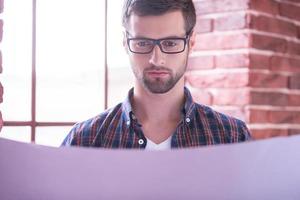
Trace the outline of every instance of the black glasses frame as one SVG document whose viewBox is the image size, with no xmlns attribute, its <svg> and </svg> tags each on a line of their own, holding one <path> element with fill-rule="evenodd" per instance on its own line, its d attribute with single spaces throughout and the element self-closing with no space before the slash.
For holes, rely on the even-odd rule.
<svg viewBox="0 0 300 200">
<path fill-rule="evenodd" d="M 177 54 L 182 52 L 185 51 L 186 45 L 188 42 L 190 34 L 190 31 L 188 32 L 184 38 L 174 37 L 158 39 L 142 38 L 129 38 L 127 37 L 127 44 L 129 48 L 129 49 L 132 53 L 141 54 L 147 54 L 151 53 L 156 45 L 158 45 L 161 51 L 162 52 L 168 54 Z M 168 52 L 164 51 L 161 45 L 161 41 L 168 40 L 180 40 L 184 41 L 184 46 L 183 50 L 174 52 Z M 153 42 L 154 45 L 153 46 L 149 51 L 145 52 L 141 52 L 133 51 L 130 46 L 130 41 L 139 40 L 143 39 L 146 40 Z M 129 33 L 127 31 L 126 34 L 128 37 Z"/>
</svg>

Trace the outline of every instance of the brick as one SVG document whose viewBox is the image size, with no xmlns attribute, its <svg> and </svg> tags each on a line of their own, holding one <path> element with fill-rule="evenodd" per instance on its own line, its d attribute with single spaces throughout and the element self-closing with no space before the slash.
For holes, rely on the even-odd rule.
<svg viewBox="0 0 300 200">
<path fill-rule="evenodd" d="M 300 106 L 300 95 L 295 94 L 292 94 L 288 95 L 288 106 Z"/>
<path fill-rule="evenodd" d="M 241 34 L 225 35 L 203 34 L 200 34 L 196 36 L 196 40 L 197 42 L 195 46 L 195 50 L 212 50 L 231 49 L 244 48 L 249 47 L 249 34 L 245 33 L 239 33 Z"/>
<path fill-rule="evenodd" d="M 190 57 L 188 61 L 188 70 L 197 70 L 206 69 L 210 69 L 214 68 L 214 56 L 198 56 L 196 57 Z"/>
<path fill-rule="evenodd" d="M 300 10 L 300 6 L 297 6 L 289 4 L 282 2 L 281 2 L 279 6 L 279 11 L 280 15 L 284 16 L 285 17 L 299 21 L 300 21 L 300 14 L 299 16 Z"/>
<path fill-rule="evenodd" d="M 213 30 L 212 25 L 212 19 L 205 19 L 198 17 L 197 20 L 195 28 L 196 33 L 200 33 L 211 32 Z"/>
<path fill-rule="evenodd" d="M 300 135 L 300 129 L 290 129 L 289 128 L 288 133 L 290 136 L 295 135 Z"/>
<path fill-rule="evenodd" d="M 293 113 L 293 119 L 292 123 L 294 124 L 298 124 L 296 125 L 300 124 L 300 111 L 296 111 L 294 112 Z"/>
<path fill-rule="evenodd" d="M 240 107 L 232 107 L 228 108 L 224 107 L 216 107 L 218 108 L 213 108 L 217 111 L 228 115 L 236 118 L 241 120 L 245 122 L 247 122 L 247 117 L 245 111 Z"/>
<path fill-rule="evenodd" d="M 297 115 L 300 115 L 300 112 L 286 111 L 270 111 L 269 114 L 268 118 L 269 123 L 282 124 L 282 123 L 289 124 L 295 124 L 300 123 L 300 118 L 298 117 L 297 119 Z"/>
<path fill-rule="evenodd" d="M 288 86 L 289 89 L 300 89 L 300 74 L 295 74 L 297 75 L 293 75 L 289 77 L 289 81 Z"/>
<path fill-rule="evenodd" d="M 4 102 L 3 101 L 3 94 L 4 92 L 3 87 L 0 81 L 0 103 Z"/>
<path fill-rule="evenodd" d="M 229 55 L 223 55 L 217 56 L 215 57 L 216 63 L 216 68 L 248 68 L 249 64 L 249 55 L 247 54 L 233 54 Z"/>
<path fill-rule="evenodd" d="M 247 15 L 245 14 L 238 14 L 234 13 L 236 14 L 229 14 L 225 16 L 216 18 L 214 21 L 214 26 L 213 26 L 215 31 L 221 31 L 234 30 L 247 28 L 247 23 L 248 25 L 247 19 Z"/>
<path fill-rule="evenodd" d="M 248 74 L 246 73 L 226 73 L 222 74 L 212 74 L 206 75 L 208 74 L 198 75 L 187 75 L 186 77 L 186 81 L 192 86 L 198 88 L 210 88 L 208 87 L 217 88 L 232 88 L 243 87 L 248 85 Z"/>
<path fill-rule="evenodd" d="M 250 104 L 253 105 L 260 105 L 279 106 L 284 106 L 288 105 L 289 101 L 288 95 L 277 92 L 262 92 L 252 91 L 250 94 Z"/>
<path fill-rule="evenodd" d="M 250 109 L 250 123 L 262 123 L 281 124 L 299 124 L 300 122 L 300 111 L 283 111 L 285 110 L 279 111 L 264 110 L 254 109 Z"/>
<path fill-rule="evenodd" d="M 272 56 L 271 58 L 270 69 L 273 71 L 279 71 L 288 72 L 299 73 L 300 71 L 300 59 L 292 58 L 283 57 L 277 56 Z"/>
<path fill-rule="evenodd" d="M 250 72 L 249 77 L 249 81 L 250 81 L 249 85 L 252 87 L 265 88 L 287 88 L 288 86 L 288 77 L 283 75 L 277 74 L 271 74 L 259 73 Z"/>
<path fill-rule="evenodd" d="M 0 50 L 0 73 L 4 72 L 3 71 L 2 62 L 2 52 Z"/>
<path fill-rule="evenodd" d="M 250 3 L 250 9 L 253 10 L 260 11 L 262 12 L 271 14 L 276 15 L 279 13 L 279 6 L 277 2 L 273 0 L 251 0 Z"/>
<path fill-rule="evenodd" d="M 250 60 L 249 68 L 252 69 L 268 69 L 270 64 L 270 56 L 261 55 L 255 54 L 250 54 L 249 58 Z"/>
<path fill-rule="evenodd" d="M 200 104 L 208 105 L 212 105 L 212 95 L 208 90 L 195 88 L 189 88 L 191 91 L 192 96 L 194 101 Z"/>
<path fill-rule="evenodd" d="M 215 105 L 219 105 L 223 106 L 226 105 L 243 106 L 249 104 L 250 98 L 250 93 L 248 89 L 244 88 L 236 89 L 219 89 L 214 91 L 213 94 L 213 104 Z"/>
<path fill-rule="evenodd" d="M 298 32 L 297 27 L 296 25 L 290 22 L 284 21 L 279 19 L 267 17 L 265 16 L 257 16 L 251 15 L 250 26 L 251 29 L 273 33 L 276 33 L 281 34 L 286 36 L 297 37 Z"/>
<path fill-rule="evenodd" d="M 287 50 L 287 41 L 283 39 L 273 37 L 269 36 L 258 35 L 256 34 L 252 34 L 251 37 L 251 46 L 254 48 L 262 50 L 267 50 L 276 52 L 285 53 Z"/>
<path fill-rule="evenodd" d="M 247 123 L 268 123 L 268 116 L 269 112 L 265 110 L 253 109 L 249 109 L 249 122 Z"/>
<path fill-rule="evenodd" d="M 0 133 L 4 123 L 3 120 L 1 110 L 0 113 Z"/>
<path fill-rule="evenodd" d="M 250 129 L 251 134 L 253 138 L 253 139 L 257 140 L 261 139 L 265 139 L 273 137 L 286 136 L 290 135 L 289 134 L 289 133 L 288 129 Z"/>
<path fill-rule="evenodd" d="M 3 20 L 0 19 L 0 43 L 2 41 L 3 35 Z"/>
<path fill-rule="evenodd" d="M 249 0 L 233 0 L 235 1 L 229 0 L 206 0 L 202 1 L 196 1 L 194 2 L 195 4 L 197 15 L 212 13 L 222 12 L 229 11 L 246 10 L 249 6 Z"/>
<path fill-rule="evenodd" d="M 288 53 L 293 55 L 297 55 L 300 56 L 300 43 L 290 42 L 288 44 Z"/>
</svg>

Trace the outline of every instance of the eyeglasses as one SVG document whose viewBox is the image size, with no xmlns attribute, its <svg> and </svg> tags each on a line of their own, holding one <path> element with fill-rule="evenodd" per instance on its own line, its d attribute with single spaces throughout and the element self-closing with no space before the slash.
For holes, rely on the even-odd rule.
<svg viewBox="0 0 300 200">
<path fill-rule="evenodd" d="M 147 54 L 153 51 L 155 45 L 158 45 L 160 49 L 163 53 L 170 54 L 175 54 L 180 53 L 184 51 L 190 34 L 188 34 L 183 38 L 175 37 L 159 39 L 155 40 L 156 39 L 142 38 L 127 38 L 127 43 L 130 51 L 134 53 L 141 54 Z M 129 35 L 128 31 L 126 35 Z"/>
</svg>

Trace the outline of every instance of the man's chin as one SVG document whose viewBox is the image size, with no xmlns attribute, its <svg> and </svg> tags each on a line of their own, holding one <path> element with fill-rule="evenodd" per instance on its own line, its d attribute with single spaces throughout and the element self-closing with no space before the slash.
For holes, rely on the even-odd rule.
<svg viewBox="0 0 300 200">
<path fill-rule="evenodd" d="M 156 94 L 163 94 L 169 92 L 173 87 L 172 85 L 158 84 L 144 84 L 145 88 L 150 92 Z"/>
</svg>

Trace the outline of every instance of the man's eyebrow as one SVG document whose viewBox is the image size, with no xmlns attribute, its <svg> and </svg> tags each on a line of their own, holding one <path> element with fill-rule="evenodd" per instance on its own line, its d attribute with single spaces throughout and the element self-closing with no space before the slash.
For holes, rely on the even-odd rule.
<svg viewBox="0 0 300 200">
<path fill-rule="evenodd" d="M 177 36 L 173 35 L 175 36 L 170 36 L 162 38 L 160 39 L 171 39 L 174 38 L 172 39 L 180 38 L 178 39 L 185 38 L 186 35 L 181 36 L 175 35 Z"/>
<path fill-rule="evenodd" d="M 179 39 L 187 37 L 184 35 L 183 36 L 173 35 L 161 38 L 157 38 L 157 39 L 147 37 L 138 35 L 134 37 L 131 37 L 133 36 L 129 34 L 130 37 L 140 39 L 147 39 L 154 40 L 169 39 L 177 39 L 178 38 Z"/>
<path fill-rule="evenodd" d="M 132 38 L 143 39 L 148 39 L 155 40 L 157 39 L 146 37 L 141 35 L 137 35 L 134 37 L 127 31 L 126 30 L 126 34 Z M 181 36 L 176 35 L 172 35 L 161 38 L 157 38 L 160 39 L 170 39 L 174 38 L 172 39 L 177 38 L 185 38 L 186 36 L 186 34 Z"/>
</svg>

